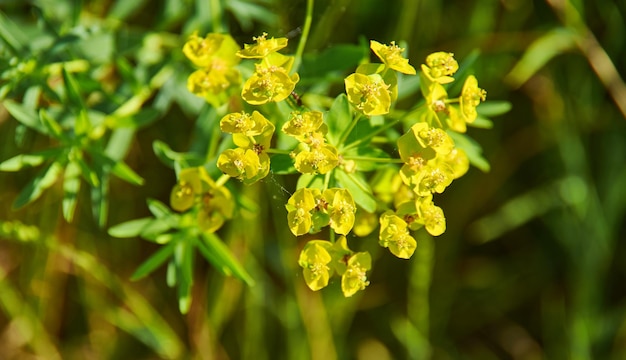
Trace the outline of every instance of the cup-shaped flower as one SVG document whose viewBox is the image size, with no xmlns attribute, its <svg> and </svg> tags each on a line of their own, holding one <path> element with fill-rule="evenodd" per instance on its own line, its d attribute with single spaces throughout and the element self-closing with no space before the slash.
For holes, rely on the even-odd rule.
<svg viewBox="0 0 626 360">
<path fill-rule="evenodd" d="M 442 193 L 451 183 L 454 179 L 454 173 L 450 165 L 442 161 L 430 161 L 422 171 L 419 177 L 415 178 L 412 178 L 412 183 L 407 185 L 414 185 L 413 190 L 420 196 L 426 196 L 436 192 L 437 193 Z"/>
<path fill-rule="evenodd" d="M 295 88 L 295 84 L 300 80 L 297 72 L 290 76 L 285 68 L 272 65 L 268 67 L 257 63 L 256 70 L 253 74 L 246 82 L 243 87 L 241 95 L 245 101 L 252 105 L 260 105 L 269 102 L 278 102 L 287 98 Z"/>
<path fill-rule="evenodd" d="M 349 191 L 347 189 L 339 188 L 332 188 L 330 189 L 326 189 L 322 194 L 323 199 L 328 205 L 327 211 L 330 217 L 329 225 L 337 234 L 347 235 L 351 230 L 354 225 L 356 208 L 353 198 Z"/>
<path fill-rule="evenodd" d="M 425 65 L 422 65 L 422 72 L 432 81 L 441 84 L 447 84 L 455 80 L 451 77 L 458 69 L 458 64 L 452 53 L 442 52 L 436 52 L 427 56 Z"/>
<path fill-rule="evenodd" d="M 402 55 L 405 49 L 397 46 L 393 40 L 390 45 L 385 45 L 371 39 L 370 43 L 370 47 L 373 51 L 383 62 L 386 66 L 401 73 L 413 75 L 416 74 L 415 68 L 408 63 L 408 59 L 404 58 Z"/>
<path fill-rule="evenodd" d="M 312 148 L 309 150 L 302 150 L 296 155 L 294 167 L 301 173 L 306 174 L 326 174 L 337 166 L 339 160 L 338 153 L 335 147 L 329 144 L 324 144 L 320 146 Z"/>
<path fill-rule="evenodd" d="M 329 280 L 331 273 L 331 269 L 328 264 L 333 260 L 328 250 L 333 246 L 330 242 L 321 240 L 312 240 L 307 243 L 302 251 L 301 251 L 298 263 L 303 269 L 303 275 L 306 283 L 309 288 L 314 291 L 320 290 L 328 285 Z"/>
<path fill-rule="evenodd" d="M 308 137 L 313 133 L 318 131 L 323 125 L 323 114 L 319 111 L 304 111 L 306 112 L 293 111 L 288 121 L 284 123 L 282 130 L 284 133 L 297 139 L 302 142 L 307 142 Z"/>
<path fill-rule="evenodd" d="M 234 178 L 237 178 L 241 180 L 252 179 L 256 177 L 261 166 L 259 157 L 257 153 L 251 149 L 235 148 L 237 149 L 227 149 L 218 157 L 217 166 L 222 172 Z"/>
<path fill-rule="evenodd" d="M 300 188 L 290 198 L 286 204 L 286 208 L 288 212 L 288 225 L 293 234 L 296 236 L 302 235 L 308 233 L 312 224 L 312 217 L 311 212 L 316 206 L 316 194 L 320 192 L 307 188 Z"/>
<path fill-rule="evenodd" d="M 220 121 L 220 129 L 224 132 L 234 134 L 242 134 L 245 136 L 253 136 L 261 134 L 264 128 L 269 122 L 264 116 L 257 111 L 253 111 L 252 115 L 244 111 L 225 115 Z"/>
<path fill-rule="evenodd" d="M 287 46 L 288 40 L 287 38 L 273 38 L 267 39 L 268 34 L 264 32 L 261 36 L 253 37 L 253 41 L 257 42 L 254 44 L 244 44 L 244 49 L 238 51 L 237 56 L 244 58 L 262 58 Z"/>
<path fill-rule="evenodd" d="M 231 219 L 234 211 L 234 203 L 230 192 L 226 187 L 217 185 L 210 177 L 204 168 L 199 168 L 202 184 L 202 191 L 200 205 L 197 216 L 198 225 L 203 231 L 210 232 L 215 232 L 222 226 L 226 219 Z"/>
<path fill-rule="evenodd" d="M 459 178 L 465 174 L 469 169 L 469 160 L 464 150 L 458 148 L 454 148 L 451 152 L 443 157 L 443 161 L 445 161 L 451 167 L 452 171 L 453 178 L 455 179 Z"/>
<path fill-rule="evenodd" d="M 478 87 L 477 79 L 471 74 L 466 80 L 463 87 L 460 99 L 460 106 L 461 112 L 465 119 L 467 123 L 473 123 L 477 116 L 476 108 L 480 103 L 486 99 L 486 91 Z"/>
<path fill-rule="evenodd" d="M 392 211 L 389 210 L 382 214 L 379 220 L 380 224 L 379 243 L 382 247 L 389 248 L 390 252 L 399 258 L 408 259 L 412 256 L 417 246 L 415 239 L 410 235 L 407 222 Z"/>
<path fill-rule="evenodd" d="M 345 297 L 350 297 L 360 290 L 364 290 L 369 284 L 366 272 L 371 269 L 371 257 L 369 253 L 365 252 L 357 252 L 348 259 L 346 269 L 342 276 L 341 285 L 342 291 Z"/>
<path fill-rule="evenodd" d="M 454 143 L 451 137 L 443 130 L 439 128 L 430 127 L 427 123 L 417 123 L 412 126 L 410 130 L 422 147 L 432 149 L 438 154 L 446 155 L 454 148 Z"/>
<path fill-rule="evenodd" d="M 256 111 L 253 114 L 253 119 L 255 123 L 253 130 L 246 134 L 242 133 L 233 133 L 233 142 L 239 147 L 247 149 L 254 149 L 259 154 L 270 147 L 272 138 L 275 130 L 275 125 L 262 115 Z"/>
<path fill-rule="evenodd" d="M 431 202 L 433 201 L 425 201 L 420 204 L 418 208 L 418 212 L 419 216 L 423 222 L 425 228 L 430 235 L 434 236 L 438 236 L 444 233 L 446 229 L 446 223 L 444 214 L 442 209 Z"/>
<path fill-rule="evenodd" d="M 354 73 L 345 78 L 345 84 L 348 101 L 364 114 L 369 116 L 376 115 L 383 115 L 388 113 L 391 105 L 391 99 L 389 89 L 389 85 L 384 82 L 382 77 L 378 74 L 365 75 L 360 73 Z"/>
<path fill-rule="evenodd" d="M 187 84 L 187 89 L 192 93 L 203 98 L 214 106 L 218 106 L 226 102 L 229 96 L 232 95 L 233 90 L 240 84 L 240 74 L 236 68 L 223 65 L 220 59 L 215 59 L 212 66 L 197 70 L 188 77 Z"/>
<path fill-rule="evenodd" d="M 185 168 L 180 171 L 178 175 L 178 182 L 173 188 L 170 195 L 170 204 L 173 209 L 177 211 L 185 211 L 191 208 L 195 202 L 196 196 L 200 194 L 202 190 L 201 177 L 198 168 Z"/>
<path fill-rule="evenodd" d="M 228 66 L 235 66 L 240 60 L 235 54 L 241 49 L 230 35 L 224 34 L 210 33 L 204 38 L 198 37 L 197 32 L 194 32 L 183 46 L 183 52 L 188 59 L 198 67 L 209 67 L 212 63 L 214 59 L 219 58 Z"/>
</svg>

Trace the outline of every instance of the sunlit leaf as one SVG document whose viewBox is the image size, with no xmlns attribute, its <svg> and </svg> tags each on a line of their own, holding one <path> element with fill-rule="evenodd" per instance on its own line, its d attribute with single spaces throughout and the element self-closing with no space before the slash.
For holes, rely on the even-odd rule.
<svg viewBox="0 0 626 360">
<path fill-rule="evenodd" d="M 47 134 L 48 132 L 47 128 L 42 124 L 35 110 L 27 108 L 20 104 L 12 100 L 5 100 L 3 105 L 12 116 L 18 121 L 24 125 L 30 128 L 43 134 Z"/>
<path fill-rule="evenodd" d="M 341 93 L 334 101 L 326 118 L 326 123 L 328 127 L 328 132 L 327 136 L 330 143 L 337 146 L 342 136 L 352 121 L 352 115 L 349 103 L 346 95 Z"/>
<path fill-rule="evenodd" d="M 135 281 L 140 279 L 148 275 L 162 265 L 166 260 L 172 256 L 176 247 L 176 242 L 172 242 L 160 248 L 156 253 L 153 254 L 138 267 L 131 277 L 131 280 Z"/>
<path fill-rule="evenodd" d="M 372 196 L 372 191 L 368 183 L 361 178 L 358 174 L 350 174 L 338 169 L 335 173 L 336 178 L 339 183 L 351 193 L 356 204 L 362 207 L 366 211 L 372 213 L 376 212 L 377 204 L 376 199 Z"/>
<path fill-rule="evenodd" d="M 37 152 L 30 154 L 19 154 L 0 163 L 0 171 L 13 172 L 19 171 L 24 168 L 35 167 L 42 164 L 47 160 L 51 159 L 56 158 L 65 150 L 61 148 L 56 148 Z"/>
<path fill-rule="evenodd" d="M 76 208 L 78 195 L 80 189 L 81 181 L 80 183 L 81 167 L 74 161 L 70 161 L 67 165 L 65 169 L 63 184 L 64 191 L 63 202 L 62 204 L 64 217 L 68 222 L 72 222 Z"/>
<path fill-rule="evenodd" d="M 201 239 L 196 242 L 198 248 L 203 256 L 214 266 L 220 271 L 226 275 L 232 275 L 242 280 L 249 285 L 254 285 L 254 280 L 232 254 L 226 245 L 213 233 L 203 233 Z"/>
<path fill-rule="evenodd" d="M 45 190 L 54 184 L 63 170 L 63 165 L 60 163 L 55 161 L 36 175 L 22 190 L 13 204 L 13 209 L 18 209 L 39 198 L 43 192 Z"/>
</svg>

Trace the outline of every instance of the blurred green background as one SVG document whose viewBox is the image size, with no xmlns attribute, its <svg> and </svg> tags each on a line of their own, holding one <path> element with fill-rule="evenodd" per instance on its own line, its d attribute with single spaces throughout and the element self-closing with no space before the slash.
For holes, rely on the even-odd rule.
<svg viewBox="0 0 626 360">
<path fill-rule="evenodd" d="M 34 171 L 0 174 L 0 359 L 150 359 L 154 358 L 243 359 L 626 359 L 626 89 L 620 76 L 626 76 L 626 1 L 510 0 L 316 0 L 311 33 L 305 53 L 312 54 L 341 43 L 406 41 L 411 64 L 418 65 L 433 51 L 452 51 L 460 62 L 478 51 L 473 70 L 491 100 L 507 100 L 514 106 L 508 114 L 495 118 L 493 129 L 469 129 L 469 135 L 478 140 L 492 168 L 488 174 L 473 169 L 436 199 L 446 214 L 448 230 L 437 239 L 419 238 L 415 258 L 405 262 L 377 249 L 375 236 L 361 240 L 373 251 L 374 265 L 369 288 L 350 299 L 343 298 L 337 283 L 316 294 L 306 288 L 297 263 L 298 244 L 285 225 L 283 180 L 274 176 L 244 191 L 261 206 L 242 223 L 228 226 L 220 232 L 257 282 L 254 288 L 222 275 L 203 262 L 197 260 L 191 312 L 183 317 L 178 311 L 176 291 L 166 286 L 164 268 L 139 282 L 128 281 L 135 268 L 159 247 L 137 239 L 113 239 L 92 220 L 87 193 L 81 198 L 75 221 L 69 225 L 60 215 L 61 188 L 56 186 L 33 204 L 14 212 L 10 205 Z M 192 71 L 179 50 L 187 36 L 194 31 L 229 30 L 240 44 L 265 31 L 272 36 L 290 35 L 290 51 L 294 51 L 305 16 L 305 0 L 156 0 L 43 0 L 37 1 L 1 0 L 0 11 L 28 34 L 34 28 L 80 26 L 115 32 L 115 55 L 130 53 L 138 70 L 174 63 L 179 84 Z M 199 103 L 180 95 L 153 124 L 138 131 L 129 145 L 126 160 L 147 182 L 140 188 L 112 179 L 109 225 L 148 215 L 145 198 L 155 198 L 167 203 L 176 175 L 155 158 L 151 142 L 161 139 L 179 152 L 197 148 Z M 34 149 L 51 147 L 48 138 L 29 133 L 18 147 L 15 140 L 19 124 L 0 106 L 0 160 Z M 159 93 L 172 88 L 155 89 L 146 103 L 158 102 Z M 28 242 L 29 235 L 48 240 Z"/>
</svg>

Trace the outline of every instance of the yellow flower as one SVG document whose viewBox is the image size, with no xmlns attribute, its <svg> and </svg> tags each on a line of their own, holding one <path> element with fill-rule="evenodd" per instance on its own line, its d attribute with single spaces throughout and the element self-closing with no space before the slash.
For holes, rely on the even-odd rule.
<svg viewBox="0 0 626 360">
<path fill-rule="evenodd" d="M 191 208 L 195 202 L 196 195 L 200 194 L 202 190 L 202 186 L 199 173 L 198 168 L 185 168 L 187 169 L 182 169 L 178 175 L 178 181 L 172 190 L 170 196 L 170 204 L 173 209 L 177 211 L 185 211 Z"/>
<path fill-rule="evenodd" d="M 251 105 L 260 105 L 269 102 L 278 102 L 283 100 L 288 97 L 295 88 L 295 84 L 299 81 L 299 77 L 297 73 L 290 76 L 285 68 L 272 65 L 267 66 L 256 64 L 256 71 L 245 83 L 241 94 L 242 98 Z"/>
<path fill-rule="evenodd" d="M 337 149 L 333 146 L 329 144 L 324 144 L 318 147 L 313 147 L 309 150 L 302 150 L 296 155 L 294 167 L 301 173 L 315 174 L 316 173 L 323 174 L 327 173 L 333 169 L 338 165 L 339 159 Z"/>
<path fill-rule="evenodd" d="M 328 211 L 330 218 L 329 225 L 337 234 L 347 235 L 354 225 L 356 208 L 352 195 L 350 193 L 347 189 L 337 188 L 331 188 L 324 191 L 322 195 L 328 207 L 327 211 Z"/>
<path fill-rule="evenodd" d="M 442 52 L 437 52 L 427 56 L 425 65 L 422 65 L 422 70 L 429 80 L 441 84 L 451 83 L 454 79 L 449 75 L 453 75 L 458 69 L 458 65 L 452 53 Z"/>
<path fill-rule="evenodd" d="M 203 231 L 210 232 L 215 232 L 222 226 L 226 219 L 231 219 L 234 211 L 234 203 L 231 195 L 228 189 L 223 186 L 217 186 L 207 173 L 204 167 L 198 167 L 202 185 L 202 191 L 200 205 L 197 216 L 198 225 Z"/>
<path fill-rule="evenodd" d="M 407 59 L 402 56 L 402 53 L 405 49 L 398 47 L 393 40 L 390 45 L 384 45 L 374 40 L 370 40 L 370 47 L 374 52 L 383 62 L 387 66 L 392 69 L 400 72 L 406 74 L 414 75 L 416 72 L 415 68 L 409 64 Z"/>
<path fill-rule="evenodd" d="M 472 74 L 466 80 L 463 87 L 460 99 L 460 104 L 461 112 L 465 119 L 467 123 L 473 123 L 477 116 L 476 108 L 480 103 L 486 99 L 486 91 L 478 87 L 477 80 Z"/>
<path fill-rule="evenodd" d="M 323 123 L 323 114 L 319 111 L 308 111 L 302 112 L 296 111 L 291 113 L 290 119 L 283 125 L 282 130 L 284 133 L 297 139 L 302 142 L 306 142 L 308 137 L 322 127 Z"/>
<path fill-rule="evenodd" d="M 408 259 L 412 256 L 417 246 L 415 239 L 410 235 L 407 222 L 390 210 L 381 215 L 380 220 L 379 244 L 384 247 L 389 249 L 393 254 L 399 258 Z"/>
<path fill-rule="evenodd" d="M 345 86 L 349 102 L 365 115 L 383 115 L 388 113 L 390 108 L 391 102 L 389 87 L 383 80 L 379 74 L 366 75 L 359 73 L 354 73 L 345 78 Z"/>
<path fill-rule="evenodd" d="M 440 207 L 436 206 L 430 200 L 429 202 L 425 202 L 420 205 L 418 213 L 424 224 L 425 228 L 430 235 L 434 236 L 439 236 L 445 232 L 446 226 L 445 217 L 443 211 Z"/>
<path fill-rule="evenodd" d="M 224 173 L 232 177 L 242 180 L 249 180 L 255 178 L 259 172 L 261 166 L 259 157 L 257 153 L 250 149 L 237 148 L 235 149 L 228 149 L 223 152 L 220 155 L 217 161 L 217 167 Z"/>
<path fill-rule="evenodd" d="M 287 46 L 288 40 L 287 38 L 273 38 L 267 39 L 268 34 L 264 32 L 261 36 L 253 37 L 253 40 L 257 42 L 251 45 L 247 44 L 244 44 L 244 49 L 237 52 L 237 55 L 242 58 L 263 58 L 271 53 L 275 52 Z"/>
<path fill-rule="evenodd" d="M 298 263 L 303 269 L 303 275 L 306 283 L 309 288 L 314 291 L 320 290 L 328 284 L 331 273 L 331 269 L 328 264 L 333 260 L 328 250 L 333 246 L 328 241 L 318 240 L 312 240 L 307 243 L 302 251 L 301 251 Z"/>
<path fill-rule="evenodd" d="M 183 52 L 188 59 L 198 67 L 207 67 L 211 65 L 214 59 L 219 58 L 228 66 L 234 66 L 241 60 L 235 54 L 240 48 L 230 35 L 224 34 L 210 33 L 204 38 L 198 37 L 197 32 L 194 32 L 183 46 Z"/>
<path fill-rule="evenodd" d="M 365 252 L 360 252 L 351 256 L 348 260 L 346 269 L 342 276 L 341 285 L 342 291 L 345 297 L 350 297 L 356 293 L 357 291 L 365 289 L 369 284 L 366 273 L 371 267 L 371 257 L 369 253 Z"/>
<path fill-rule="evenodd" d="M 291 197 L 286 205 L 288 212 L 288 225 L 293 234 L 296 236 L 302 235 L 308 233 L 312 224 L 312 217 L 311 212 L 316 206 L 316 201 L 315 196 L 317 192 L 311 189 L 305 188 L 298 189 Z"/>
<path fill-rule="evenodd" d="M 220 128 L 223 132 L 236 134 L 235 133 L 243 134 L 246 136 L 252 136 L 260 134 L 264 125 L 267 120 L 258 111 L 254 111 L 252 115 L 251 115 L 244 111 L 237 113 L 231 113 L 224 116 L 220 121 Z"/>
</svg>

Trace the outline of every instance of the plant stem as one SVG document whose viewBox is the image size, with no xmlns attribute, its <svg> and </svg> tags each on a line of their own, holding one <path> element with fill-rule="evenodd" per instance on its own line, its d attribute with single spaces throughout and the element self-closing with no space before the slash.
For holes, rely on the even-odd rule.
<svg viewBox="0 0 626 360">
<path fill-rule="evenodd" d="M 306 14 L 302 32 L 295 56 L 294 64 L 292 68 L 293 72 L 297 72 L 302 60 L 302 55 L 307 42 L 310 31 L 312 21 L 314 4 L 314 0 L 307 0 Z"/>
<path fill-rule="evenodd" d="M 347 139 L 349 135 L 355 127 L 359 120 L 363 119 L 363 115 L 359 112 L 357 115 L 350 124 L 344 131 L 341 136 L 337 145 L 337 147 L 340 147 Z M 341 148 L 344 149 L 346 148 Z"/>
<path fill-rule="evenodd" d="M 399 164 L 404 162 L 400 159 L 394 158 L 380 158 L 376 157 L 360 156 L 343 156 L 343 160 L 347 160 L 366 161 L 382 163 L 397 163 Z"/>
</svg>

